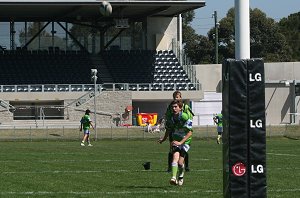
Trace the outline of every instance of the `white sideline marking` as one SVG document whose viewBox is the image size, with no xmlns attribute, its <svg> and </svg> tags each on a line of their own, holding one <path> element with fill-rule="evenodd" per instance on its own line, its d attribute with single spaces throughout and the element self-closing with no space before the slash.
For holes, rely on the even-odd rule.
<svg viewBox="0 0 300 198">
<path fill-rule="evenodd" d="M 274 192 L 295 192 L 300 191 L 300 189 L 277 189 L 275 190 L 269 190 L 267 191 Z"/>
<path fill-rule="evenodd" d="M 273 169 L 280 170 L 299 170 L 300 168 L 296 167 L 292 168 L 287 168 L 289 167 L 285 168 L 273 168 Z M 272 168 L 270 169 L 272 170 Z"/>
<path fill-rule="evenodd" d="M 147 191 L 123 191 L 103 192 L 96 191 L 88 192 L 76 192 L 72 191 L 64 192 L 60 192 L 42 191 L 38 191 L 18 192 L 11 192 L 13 191 L 7 192 L 0 192 L 0 195 L 46 195 L 65 194 L 82 195 L 101 194 L 113 195 L 128 194 L 139 194 L 158 193 L 162 194 L 175 193 L 184 194 L 189 193 L 193 194 L 202 192 L 203 193 L 222 193 L 222 191 L 220 190 L 207 190 L 202 189 L 198 190 L 189 191 L 175 190 L 167 190 Z"/>
<path fill-rule="evenodd" d="M 273 153 L 268 153 L 266 154 L 271 155 L 284 156 L 290 156 L 297 157 L 297 155 L 293 154 L 287 154 Z"/>
<path fill-rule="evenodd" d="M 167 190 L 147 191 L 123 191 L 103 192 L 96 191 L 88 192 L 76 192 L 72 191 L 62 192 L 42 191 L 35 191 L 19 192 L 15 192 L 11 191 L 7 192 L 0 192 L 0 195 L 47 195 L 64 194 L 83 195 L 102 194 L 112 195 L 129 194 L 139 194 L 158 193 L 162 194 L 175 193 L 184 194 L 189 193 L 193 194 L 200 193 L 209 193 L 207 194 L 214 193 L 222 193 L 222 191 L 220 190 L 206 190 L 202 189 L 189 191 L 182 191 L 180 188 L 177 192 L 177 190 Z M 296 192 L 300 191 L 300 189 L 278 189 L 274 190 L 270 189 L 269 192 Z"/>
</svg>

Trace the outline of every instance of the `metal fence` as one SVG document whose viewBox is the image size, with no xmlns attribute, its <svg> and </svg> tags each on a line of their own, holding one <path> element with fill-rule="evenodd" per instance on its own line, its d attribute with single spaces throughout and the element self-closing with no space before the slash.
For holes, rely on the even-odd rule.
<svg viewBox="0 0 300 198">
<path fill-rule="evenodd" d="M 43 127 L 20 127 L 4 128 L 0 128 L 0 141 L 15 141 L 19 140 L 26 141 L 39 141 L 37 140 L 47 141 L 80 140 L 83 134 L 79 130 L 78 125 L 71 126 L 70 125 L 66 126 L 59 126 L 53 127 L 49 126 Z M 145 127 L 135 126 L 123 126 L 121 127 L 97 128 L 97 134 L 92 130 L 91 134 L 91 138 L 94 139 L 97 137 L 97 140 L 106 139 L 112 139 L 110 140 L 119 139 L 129 140 L 132 139 L 158 139 L 164 135 L 164 131 L 152 133 L 146 132 Z M 277 126 L 269 125 L 266 129 L 266 137 L 284 137 L 296 139 L 300 138 L 300 125 L 285 125 Z M 207 125 L 207 126 L 198 127 L 194 127 L 193 132 L 193 138 L 200 139 L 210 138 L 214 138 L 217 136 L 216 127 Z"/>
</svg>

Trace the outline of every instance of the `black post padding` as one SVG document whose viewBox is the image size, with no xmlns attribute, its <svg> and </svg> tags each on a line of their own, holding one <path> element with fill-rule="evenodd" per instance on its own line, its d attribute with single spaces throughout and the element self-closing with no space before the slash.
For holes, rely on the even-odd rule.
<svg viewBox="0 0 300 198">
<path fill-rule="evenodd" d="M 249 121 L 249 139 L 250 151 L 248 169 L 250 173 L 250 196 L 248 197 L 255 198 L 266 197 L 266 131 L 265 108 L 265 89 L 264 68 L 264 64 L 262 59 L 252 59 L 248 61 L 248 74 L 249 78 L 248 89 L 248 97 L 249 105 L 248 103 Z"/>
<path fill-rule="evenodd" d="M 223 149 L 226 154 L 223 156 L 224 162 L 223 166 L 227 168 L 224 172 L 224 197 L 246 197 L 247 193 L 247 180 L 246 173 L 241 176 L 233 176 L 231 169 L 233 165 L 239 162 L 247 165 L 247 124 L 245 121 L 247 118 L 247 69 L 246 61 L 238 61 L 231 59 L 225 62 L 223 69 L 223 101 L 226 104 L 223 108 Z"/>
<path fill-rule="evenodd" d="M 229 59 L 223 62 L 222 72 L 223 92 L 222 97 L 223 109 L 223 193 L 224 197 L 236 198 L 245 197 L 266 197 L 265 150 L 265 104 L 264 67 L 262 59 L 238 60 Z"/>
</svg>

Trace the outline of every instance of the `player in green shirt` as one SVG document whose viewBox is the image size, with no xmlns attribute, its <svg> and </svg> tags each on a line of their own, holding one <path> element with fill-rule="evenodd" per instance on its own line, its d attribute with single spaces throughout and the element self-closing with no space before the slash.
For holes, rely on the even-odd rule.
<svg viewBox="0 0 300 198">
<path fill-rule="evenodd" d="M 218 134 L 217 139 L 217 143 L 220 144 L 221 140 L 221 138 L 223 130 L 223 124 L 222 117 L 222 113 L 218 113 L 220 114 L 216 114 L 213 118 L 214 121 L 217 125 L 217 132 Z"/>
<path fill-rule="evenodd" d="M 167 139 L 169 135 L 168 131 L 172 131 L 171 137 L 172 139 L 171 146 L 172 144 L 172 153 L 173 157 L 172 164 L 172 177 L 170 181 L 170 185 L 183 185 L 184 167 L 185 156 L 190 148 L 192 137 L 192 121 L 187 113 L 183 112 L 183 102 L 180 100 L 173 100 L 171 105 L 173 112 L 169 125 L 170 130 L 166 130 L 165 136 L 157 141 L 160 143 L 164 142 Z"/>
<path fill-rule="evenodd" d="M 81 146 L 85 146 L 85 141 L 87 141 L 88 145 L 88 146 L 92 146 L 92 144 L 90 142 L 90 128 L 91 126 L 94 130 L 94 127 L 90 118 L 89 113 L 90 115 L 90 111 L 91 110 L 87 109 L 84 116 L 81 119 L 80 124 L 81 122 L 80 127 L 80 131 L 84 130 L 83 131 L 84 133 L 83 138 L 81 144 Z"/>
<path fill-rule="evenodd" d="M 168 130 L 169 136 L 170 146 L 170 150 L 168 154 L 168 172 L 171 172 L 172 166 L 171 167 L 172 161 L 172 157 L 173 159 L 171 148 L 172 150 L 172 144 L 171 146 L 172 138 L 171 136 L 172 132 L 170 129 L 171 120 L 173 112 L 171 105 L 172 104 L 170 104 L 167 109 L 165 115 L 165 127 L 167 132 Z M 188 104 L 183 103 L 182 111 L 185 113 L 187 113 L 190 119 L 192 120 L 194 115 L 191 109 Z M 173 100 L 182 100 L 182 95 L 180 91 L 176 90 L 177 91 L 173 92 Z M 185 157 L 185 170 L 187 171 L 191 170 L 189 168 L 189 157 L 188 152 Z"/>
</svg>

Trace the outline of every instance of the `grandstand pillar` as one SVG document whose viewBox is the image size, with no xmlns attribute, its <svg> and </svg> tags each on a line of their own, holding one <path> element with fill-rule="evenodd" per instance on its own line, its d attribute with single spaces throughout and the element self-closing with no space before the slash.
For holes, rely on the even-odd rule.
<svg viewBox="0 0 300 198">
<path fill-rule="evenodd" d="M 184 64 L 183 63 L 182 58 L 182 49 L 183 51 L 182 42 L 182 16 L 180 13 L 178 16 L 178 33 L 177 31 L 178 36 L 177 41 L 178 39 L 178 46 L 176 46 L 177 56 L 178 56 L 180 61 L 180 65 Z"/>
<path fill-rule="evenodd" d="M 54 37 L 55 39 L 55 34 L 56 32 L 54 26 L 54 22 L 51 23 L 52 27 L 51 33 L 52 37 L 52 46 L 54 49 L 55 42 Z"/>
<path fill-rule="evenodd" d="M 92 54 L 95 54 L 96 52 L 96 32 L 95 28 L 92 28 L 92 39 L 91 37 L 92 41 Z"/>
<path fill-rule="evenodd" d="M 16 34 L 15 28 L 15 24 L 13 20 L 11 21 L 10 22 L 10 48 L 11 50 L 15 50 L 15 32 Z"/>
<path fill-rule="evenodd" d="M 69 49 L 68 44 L 68 32 L 67 34 L 68 28 L 68 22 L 65 22 L 65 30 L 66 28 L 65 35 L 65 39 L 66 37 L 65 42 L 66 42 L 65 45 L 66 45 L 65 48 L 67 51 Z"/>
<path fill-rule="evenodd" d="M 104 36 L 104 31 L 100 31 L 100 51 L 103 51 L 104 49 L 104 38 L 105 34 Z"/>
<path fill-rule="evenodd" d="M 27 43 L 27 35 L 28 37 L 27 32 L 27 20 L 24 25 L 25 37 L 24 36 L 25 44 Z"/>
<path fill-rule="evenodd" d="M 41 47 L 41 39 L 40 32 L 38 35 L 38 49 L 42 48 Z M 41 24 L 39 21 L 38 26 L 39 31 L 41 30 Z"/>
<path fill-rule="evenodd" d="M 146 49 L 146 50 L 148 49 L 148 45 L 147 42 L 148 44 L 147 31 L 147 20 L 143 20 L 142 25 L 142 49 Z"/>
</svg>

